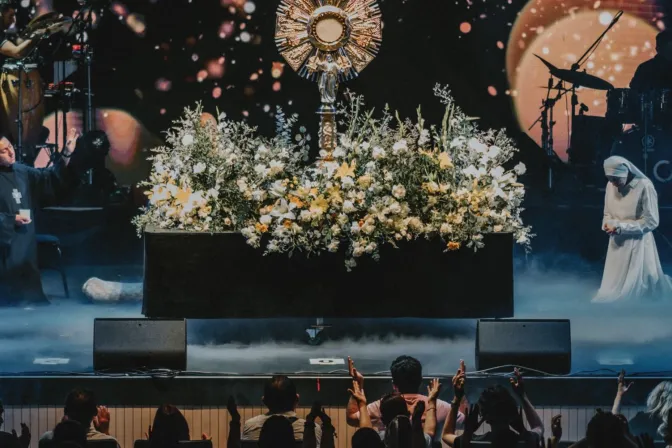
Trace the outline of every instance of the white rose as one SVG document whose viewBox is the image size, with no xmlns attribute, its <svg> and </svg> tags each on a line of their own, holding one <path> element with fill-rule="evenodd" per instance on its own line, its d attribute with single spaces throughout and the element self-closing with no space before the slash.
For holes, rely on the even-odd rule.
<svg viewBox="0 0 672 448">
<path fill-rule="evenodd" d="M 402 185 L 394 185 L 392 189 L 392 193 L 394 197 L 398 199 L 403 199 L 401 198 L 405 197 L 406 191 L 405 187 Z"/>
<path fill-rule="evenodd" d="M 373 159 L 377 160 L 380 159 L 384 158 L 386 155 L 384 149 L 378 146 L 377 146 L 373 148 L 372 155 Z"/>
<path fill-rule="evenodd" d="M 504 168 L 500 166 L 493 168 L 490 172 L 491 176 L 496 180 L 501 179 L 505 172 Z"/>
<path fill-rule="evenodd" d="M 394 144 L 392 149 L 395 154 L 401 151 L 404 151 L 408 149 L 407 142 L 404 138 Z"/>
<path fill-rule="evenodd" d="M 193 173 L 195 174 L 199 174 L 205 171 L 207 166 L 206 165 L 205 163 L 201 162 L 200 162 L 193 166 Z"/>
<path fill-rule="evenodd" d="M 514 167 L 514 171 L 515 171 L 517 175 L 522 175 L 526 173 L 526 167 L 524 163 L 520 162 Z"/>
<path fill-rule="evenodd" d="M 357 210 L 352 201 L 346 200 L 343 204 L 343 212 L 346 213 L 351 213 L 356 211 Z"/>
<path fill-rule="evenodd" d="M 499 147 L 495 146 L 491 146 L 488 151 L 486 155 L 490 158 L 494 158 L 498 156 L 501 153 L 501 149 Z"/>
<path fill-rule="evenodd" d="M 194 138 L 191 134 L 188 134 L 184 135 L 181 141 L 182 145 L 187 146 L 189 146 L 193 144 L 194 142 Z"/>
<path fill-rule="evenodd" d="M 474 138 L 473 138 L 469 140 L 469 146 L 470 148 L 478 153 L 486 153 L 488 150 L 488 146 Z"/>
</svg>

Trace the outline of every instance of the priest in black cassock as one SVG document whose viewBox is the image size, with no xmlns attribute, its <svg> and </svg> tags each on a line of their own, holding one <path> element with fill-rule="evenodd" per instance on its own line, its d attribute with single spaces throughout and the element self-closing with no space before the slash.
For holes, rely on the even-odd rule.
<svg viewBox="0 0 672 448">
<path fill-rule="evenodd" d="M 106 157 L 104 151 L 94 146 L 75 152 L 77 136 L 71 132 L 67 145 L 53 166 L 43 169 L 37 169 L 16 162 L 14 148 L 6 137 L 0 138 L 0 305 L 49 303 L 43 291 L 37 261 L 37 247 L 34 218 L 35 213 L 45 202 L 54 200 L 72 191 L 78 184 L 83 174 L 101 158 Z"/>
</svg>

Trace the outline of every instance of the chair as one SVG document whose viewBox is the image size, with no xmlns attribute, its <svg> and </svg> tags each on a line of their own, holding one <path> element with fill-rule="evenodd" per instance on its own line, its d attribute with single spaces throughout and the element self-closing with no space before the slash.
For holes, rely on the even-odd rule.
<svg viewBox="0 0 672 448">
<path fill-rule="evenodd" d="M 190 440 L 188 441 L 181 441 L 177 443 L 180 448 L 213 448 L 212 440 Z M 134 442 L 134 448 L 149 448 L 149 440 L 139 439 Z"/>
<path fill-rule="evenodd" d="M 59 238 L 53 235 L 39 234 L 36 237 L 38 248 L 38 257 L 39 267 L 43 269 L 52 269 L 58 271 L 61 275 L 65 296 L 69 298 L 69 290 L 66 276 L 62 261 L 62 253 Z"/>
</svg>

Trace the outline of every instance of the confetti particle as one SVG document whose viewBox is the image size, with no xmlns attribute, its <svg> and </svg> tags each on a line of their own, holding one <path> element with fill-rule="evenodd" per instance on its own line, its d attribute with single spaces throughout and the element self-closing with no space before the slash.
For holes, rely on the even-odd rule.
<svg viewBox="0 0 672 448">
<path fill-rule="evenodd" d="M 504 49 L 505 47 L 504 43 L 502 41 L 498 41 L 497 43 L 497 47 L 500 49 Z"/>
<path fill-rule="evenodd" d="M 221 87 L 215 87 L 213 90 L 212 95 L 214 99 L 220 98 L 222 94 L 222 90 Z"/>
<path fill-rule="evenodd" d="M 493 86 L 489 86 L 488 88 L 488 92 L 492 97 L 497 96 L 497 91 L 495 87 Z"/>
<path fill-rule="evenodd" d="M 143 16 L 133 13 L 126 18 L 126 22 L 129 28 L 138 35 L 144 35 L 146 30 L 146 26 Z"/>
<path fill-rule="evenodd" d="M 199 57 L 198 54 L 196 54 L 194 53 L 191 58 L 194 62 L 198 61 Z"/>
<path fill-rule="evenodd" d="M 274 82 L 272 88 L 274 92 L 277 92 L 281 90 L 281 83 L 279 81 L 275 81 L 277 82 Z"/>
<path fill-rule="evenodd" d="M 240 34 L 240 40 L 244 43 L 249 43 L 251 39 L 251 34 L 245 31 Z"/>
<path fill-rule="evenodd" d="M 208 72 L 205 70 L 200 70 L 197 74 L 197 81 L 199 82 L 203 82 L 208 76 Z"/>
<path fill-rule="evenodd" d="M 543 47 L 542 52 L 544 55 L 548 55 L 550 52 L 549 48 L 547 47 Z"/>
<path fill-rule="evenodd" d="M 245 3 L 243 7 L 244 12 L 248 14 L 251 14 L 255 12 L 256 8 L 255 2 L 249 1 L 245 2 Z"/>
<path fill-rule="evenodd" d="M 281 77 L 284 71 L 284 68 L 285 64 L 280 62 L 274 62 L 273 61 L 272 66 L 271 74 L 273 78 L 277 79 Z"/>
<path fill-rule="evenodd" d="M 264 112 L 269 112 L 270 110 L 270 105 L 267 104 L 266 106 L 265 104 L 263 108 Z"/>
<path fill-rule="evenodd" d="M 605 26 L 609 25 L 613 19 L 613 15 L 609 12 L 605 11 L 599 14 L 599 19 L 598 19 L 600 23 L 601 24 Z"/>
<path fill-rule="evenodd" d="M 166 113 L 166 109 L 165 108 L 161 108 L 160 110 L 160 114 L 163 115 L 167 114 Z"/>
<path fill-rule="evenodd" d="M 213 79 L 221 79 L 224 75 L 224 65 L 220 64 L 218 60 L 210 60 L 207 64 L 206 69 L 207 67 L 207 76 Z"/>
<path fill-rule="evenodd" d="M 465 34 L 469 33 L 472 29 L 472 25 L 468 22 L 464 22 L 460 24 L 460 31 Z"/>
<path fill-rule="evenodd" d="M 242 110 L 242 114 L 244 117 L 248 117 L 249 116 L 249 112 L 245 110 L 243 112 Z"/>
<path fill-rule="evenodd" d="M 20 4 L 21 4 L 21 7 L 26 8 L 28 8 L 30 5 L 30 0 L 22 0 Z"/>
<path fill-rule="evenodd" d="M 164 78 L 160 78 L 156 80 L 155 86 L 156 90 L 165 92 L 169 91 L 172 87 L 172 83 L 171 81 Z"/>
</svg>

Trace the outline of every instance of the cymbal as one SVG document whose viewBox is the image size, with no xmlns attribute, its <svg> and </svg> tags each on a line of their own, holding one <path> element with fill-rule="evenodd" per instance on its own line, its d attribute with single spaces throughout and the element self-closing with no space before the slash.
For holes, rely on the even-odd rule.
<svg viewBox="0 0 672 448">
<path fill-rule="evenodd" d="M 59 31 L 61 26 L 69 25 L 73 20 L 69 17 L 61 16 L 57 13 L 47 13 L 32 20 L 21 34 L 21 37 L 24 38 L 39 29 L 51 28 L 51 33 Z"/>
<path fill-rule="evenodd" d="M 559 69 L 539 56 L 535 54 L 535 56 L 539 59 L 548 67 L 551 74 L 556 77 L 575 86 L 580 86 L 597 90 L 611 90 L 615 87 L 611 83 L 593 75 L 591 75 L 585 72 L 573 71 L 575 70 Z"/>
</svg>

